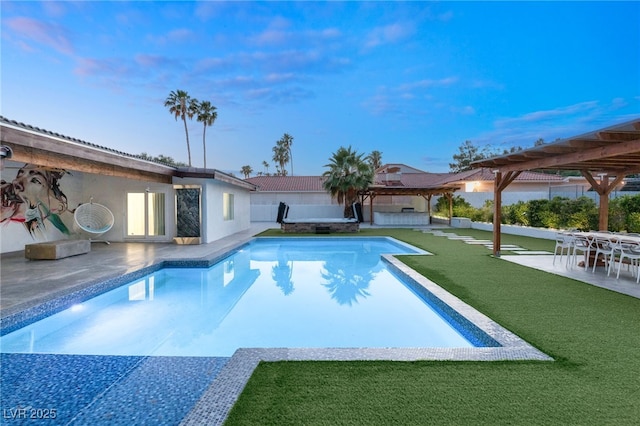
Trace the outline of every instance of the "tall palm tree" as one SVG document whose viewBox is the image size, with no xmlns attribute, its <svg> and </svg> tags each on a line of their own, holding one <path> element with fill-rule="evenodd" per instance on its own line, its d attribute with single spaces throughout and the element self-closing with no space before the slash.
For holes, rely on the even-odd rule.
<svg viewBox="0 0 640 426">
<path fill-rule="evenodd" d="M 292 152 L 291 148 L 293 143 L 293 137 L 287 133 L 284 133 L 283 137 L 277 142 L 277 144 L 282 146 L 282 148 L 286 150 L 288 154 L 288 158 L 290 163 L 291 163 L 291 175 L 293 175 L 293 167 Z"/>
<path fill-rule="evenodd" d="M 244 165 L 246 166 L 242 166 L 241 171 L 246 179 L 250 177 L 250 176 L 253 171 L 252 167 L 249 165 Z"/>
<path fill-rule="evenodd" d="M 206 157 L 207 159 L 206 150 L 206 130 L 207 126 L 212 126 L 217 118 L 217 114 L 216 107 L 212 105 L 209 101 L 203 101 L 195 104 L 196 109 L 197 121 L 202 122 L 204 126 L 203 133 L 203 142 L 204 164 L 204 168 L 206 168 Z"/>
<path fill-rule="evenodd" d="M 197 100 L 191 99 L 186 91 L 177 90 L 175 91 L 171 91 L 169 95 L 165 101 L 164 106 L 169 108 L 169 112 L 174 115 L 176 120 L 180 117 L 183 121 L 185 130 L 188 153 L 188 166 L 192 167 L 191 155 L 188 131 L 186 119 L 191 119 L 195 112 L 195 105 L 197 105 Z"/>
<path fill-rule="evenodd" d="M 263 163 L 262 163 L 265 168 L 265 175 L 269 176 L 269 163 L 267 161 L 263 161 Z"/>
<path fill-rule="evenodd" d="M 333 155 L 330 159 L 330 163 L 324 166 L 330 169 L 322 174 L 326 179 L 324 183 L 324 187 L 340 204 L 344 203 L 344 218 L 353 217 L 353 213 L 352 204 L 357 201 L 357 194 L 359 190 L 366 189 L 373 181 L 374 172 L 370 165 L 363 160 L 363 154 L 359 154 L 350 148 L 340 147 Z"/>
<path fill-rule="evenodd" d="M 281 144 L 277 144 L 272 148 L 273 154 L 272 160 L 276 163 L 277 174 L 279 175 L 286 176 L 287 174 L 286 165 L 289 161 L 289 153 L 287 149 Z"/>
<path fill-rule="evenodd" d="M 373 150 L 367 157 L 367 159 L 371 165 L 374 171 L 381 167 L 382 163 L 382 153 L 377 150 Z"/>
</svg>

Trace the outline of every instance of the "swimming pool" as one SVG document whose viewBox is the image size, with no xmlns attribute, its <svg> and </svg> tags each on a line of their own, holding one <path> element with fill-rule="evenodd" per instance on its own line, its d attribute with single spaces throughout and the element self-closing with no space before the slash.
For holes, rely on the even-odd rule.
<svg viewBox="0 0 640 426">
<path fill-rule="evenodd" d="M 2 352 L 102 355 L 209 356 L 229 356 L 242 347 L 269 348 L 391 348 L 395 347 L 444 348 L 467 348 L 477 346 L 500 346 L 487 336 L 478 339 L 478 330 L 468 322 L 451 320 L 456 314 L 406 277 L 400 277 L 380 255 L 385 254 L 422 254 L 426 252 L 389 238 L 259 238 L 208 268 L 164 268 L 141 278 L 1 337 Z"/>
</svg>

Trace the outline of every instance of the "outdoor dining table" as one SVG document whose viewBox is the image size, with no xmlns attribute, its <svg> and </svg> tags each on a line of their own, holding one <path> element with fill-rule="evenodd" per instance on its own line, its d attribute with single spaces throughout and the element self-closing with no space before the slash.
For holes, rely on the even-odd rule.
<svg viewBox="0 0 640 426">
<path fill-rule="evenodd" d="M 597 238 L 602 239 L 608 239 L 614 243 L 623 243 L 640 244 L 640 236 L 636 235 L 631 235 L 623 233 L 614 233 L 591 231 L 586 232 L 573 232 L 572 235 L 585 237 L 592 241 Z M 593 265 L 593 261 L 595 261 L 595 250 L 592 250 L 589 255 L 589 265 Z M 604 260 L 602 260 L 597 263 L 597 266 L 605 266 Z M 585 262 L 586 260 L 586 252 L 585 255 Z"/>
</svg>

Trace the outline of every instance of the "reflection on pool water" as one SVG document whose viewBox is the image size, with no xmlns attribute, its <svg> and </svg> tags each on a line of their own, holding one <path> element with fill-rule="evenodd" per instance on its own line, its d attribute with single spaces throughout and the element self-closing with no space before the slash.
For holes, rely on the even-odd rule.
<svg viewBox="0 0 640 426">
<path fill-rule="evenodd" d="M 361 347 L 470 347 L 474 346 L 409 287 L 389 270 L 380 254 L 420 253 L 421 251 L 388 238 L 350 238 L 262 238 L 256 240 L 209 268 L 166 268 L 6 335 L 0 338 L 1 352 L 14 353 L 187 356 L 229 356 L 240 347 L 356 348 Z"/>
</svg>

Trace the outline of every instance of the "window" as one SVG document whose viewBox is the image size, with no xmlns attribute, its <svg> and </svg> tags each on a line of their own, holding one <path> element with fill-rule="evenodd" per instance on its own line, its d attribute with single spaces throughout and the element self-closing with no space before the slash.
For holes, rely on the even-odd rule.
<svg viewBox="0 0 640 426">
<path fill-rule="evenodd" d="M 127 193 L 127 236 L 132 237 L 156 237 L 165 235 L 165 193 L 158 193 L 147 192 L 143 193 Z"/>
<path fill-rule="evenodd" d="M 227 193 L 223 193 L 223 216 L 224 220 L 234 220 L 234 194 Z"/>
</svg>

